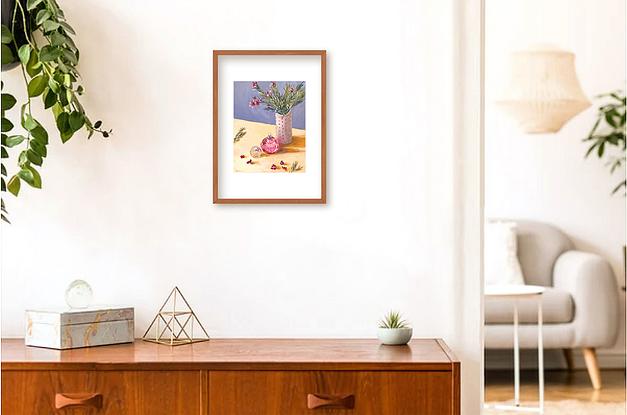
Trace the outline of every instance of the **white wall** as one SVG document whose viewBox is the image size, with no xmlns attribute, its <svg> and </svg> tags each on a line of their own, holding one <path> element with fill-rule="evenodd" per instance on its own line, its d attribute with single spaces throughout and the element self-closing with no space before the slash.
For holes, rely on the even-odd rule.
<svg viewBox="0 0 627 415">
<path fill-rule="evenodd" d="M 463 18 L 456 1 L 360 3 L 330 1 L 304 2 L 239 0 L 226 2 L 133 0 L 62 2 L 77 32 L 86 91 L 84 103 L 93 119 L 100 118 L 115 131 L 111 140 L 75 138 L 63 146 L 53 137 L 43 172 L 44 190 L 23 189 L 19 199 L 7 198 L 13 225 L 2 227 L 2 336 L 22 336 L 24 308 L 61 303 L 65 286 L 78 276 L 92 283 L 98 303 L 129 303 L 136 307 L 136 333 L 139 337 L 171 287 L 178 284 L 213 337 L 373 337 L 377 319 L 389 308 L 401 309 L 414 326 L 416 337 L 444 337 L 464 360 L 464 404 L 469 414 L 478 411 L 480 353 L 478 271 L 463 268 L 462 253 L 478 258 L 478 192 L 478 163 L 459 164 L 465 153 L 455 146 L 464 133 L 456 115 L 462 104 L 453 82 L 462 82 L 454 52 L 463 38 L 455 22 Z M 211 204 L 211 50 L 226 49 L 326 49 L 328 53 L 328 204 L 324 206 L 216 206 Z M 23 88 L 17 72 L 2 74 L 8 89 L 15 91 Z M 478 150 L 478 133 L 465 146 Z M 466 193 L 472 193 L 471 204 L 463 207 Z M 472 179 L 460 180 L 471 169 Z M 41 115 L 51 127 L 50 115 Z M 284 22 L 293 22 L 286 32 Z"/>
<path fill-rule="evenodd" d="M 596 104 L 567 124 L 556 134 L 526 135 L 518 131 L 515 124 L 492 104 L 505 80 L 509 52 L 536 43 L 550 43 L 575 53 L 577 71 L 584 90 L 589 97 L 615 89 L 625 87 L 625 0 L 572 1 L 568 0 L 487 0 L 486 5 L 486 141 L 485 168 L 486 192 L 485 209 L 487 217 L 527 218 L 555 224 L 573 239 L 578 249 L 597 253 L 610 260 L 620 286 L 624 285 L 622 247 L 625 243 L 625 199 L 621 196 L 610 196 L 611 189 L 624 177 L 624 171 L 611 178 L 605 165 L 594 157 L 584 160 L 587 144 L 581 141 L 587 134 L 595 120 Z M 625 336 L 623 331 L 614 349 L 603 353 L 624 353 Z M 621 292 L 621 302 L 624 316 L 624 294 Z"/>
</svg>

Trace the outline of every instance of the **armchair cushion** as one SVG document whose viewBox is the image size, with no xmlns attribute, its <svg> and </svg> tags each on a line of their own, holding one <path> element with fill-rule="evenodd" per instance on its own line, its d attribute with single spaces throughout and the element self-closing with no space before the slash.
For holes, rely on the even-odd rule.
<svg viewBox="0 0 627 415">
<path fill-rule="evenodd" d="M 572 321 L 574 317 L 574 306 L 572 297 L 568 291 L 554 288 L 548 287 L 542 295 L 543 317 L 543 321 L 548 324 L 555 323 L 568 323 Z M 485 320 L 486 324 L 513 324 L 514 306 L 512 299 L 504 298 L 487 298 L 485 304 Z M 524 324 L 537 324 L 537 301 L 533 299 L 518 300 L 519 319 L 519 323 Z"/>
</svg>

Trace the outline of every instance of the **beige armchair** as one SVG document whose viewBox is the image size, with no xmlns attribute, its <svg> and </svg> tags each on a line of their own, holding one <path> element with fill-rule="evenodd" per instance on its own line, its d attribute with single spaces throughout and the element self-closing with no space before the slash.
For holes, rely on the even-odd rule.
<svg viewBox="0 0 627 415">
<path fill-rule="evenodd" d="M 598 255 L 577 251 L 567 236 L 555 227 L 544 223 L 528 221 L 517 221 L 518 256 L 526 284 L 548 287 L 542 297 L 544 322 L 543 331 L 545 349 L 563 349 L 568 366 L 572 369 L 572 349 L 578 348 L 582 350 L 593 387 L 601 389 L 601 378 L 596 353 L 597 348 L 612 346 L 617 338 L 619 320 L 618 289 L 615 277 L 609 263 Z M 488 300 L 485 305 L 485 349 L 504 349 L 513 348 L 513 306 L 509 299 Z M 519 301 L 519 316 L 521 325 L 519 331 L 521 348 L 537 348 L 537 307 L 535 301 Z"/>
</svg>

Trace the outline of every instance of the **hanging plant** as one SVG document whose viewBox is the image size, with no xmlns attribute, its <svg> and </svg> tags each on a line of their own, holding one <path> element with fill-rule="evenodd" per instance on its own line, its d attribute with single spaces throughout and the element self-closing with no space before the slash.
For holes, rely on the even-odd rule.
<svg viewBox="0 0 627 415">
<path fill-rule="evenodd" d="M 86 130 L 90 139 L 95 132 L 107 139 L 112 130 L 103 130 L 101 121 L 91 122 L 78 98 L 85 92 L 83 86 L 79 84 L 80 75 L 78 71 L 79 51 L 72 38 L 76 32 L 67 22 L 63 12 L 55 0 L 3 0 L 1 42 L 2 70 L 16 66 L 20 68 L 27 93 L 26 102 L 18 103 L 13 95 L 5 92 L 2 83 L 2 107 L 1 178 L 2 192 L 8 191 L 17 197 L 24 182 L 34 188 L 42 188 L 42 180 L 38 170 L 47 156 L 48 132 L 33 115 L 32 111 L 39 98 L 44 108 L 52 112 L 62 143 L 66 142 L 81 130 Z M 9 177 L 5 161 L 10 157 L 7 148 L 22 147 L 17 158 L 17 171 Z M 20 103 L 19 120 L 22 129 L 16 129 L 5 113 Z M 2 200 L 2 219 L 8 222 Z"/>
</svg>

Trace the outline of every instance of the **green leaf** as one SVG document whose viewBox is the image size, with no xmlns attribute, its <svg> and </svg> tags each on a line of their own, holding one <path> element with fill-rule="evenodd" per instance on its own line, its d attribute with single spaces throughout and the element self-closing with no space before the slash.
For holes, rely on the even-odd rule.
<svg viewBox="0 0 627 415">
<path fill-rule="evenodd" d="M 61 112 L 58 116 L 56 120 L 56 124 L 58 129 L 60 133 L 64 133 L 65 132 L 70 131 L 69 120 L 69 114 L 65 112 Z"/>
<path fill-rule="evenodd" d="M 46 32 L 54 31 L 60 27 L 60 24 L 54 21 L 50 20 L 47 20 L 43 22 L 43 27 Z"/>
<path fill-rule="evenodd" d="M 38 55 L 36 51 L 31 51 L 29 59 L 27 64 L 26 65 L 26 70 L 28 74 L 32 77 L 34 77 L 42 71 L 42 65 L 39 61 L 38 59 Z"/>
<path fill-rule="evenodd" d="M 605 147 L 605 142 L 601 142 L 601 144 L 599 145 L 597 153 L 599 158 L 601 158 L 603 156 Z"/>
<path fill-rule="evenodd" d="M 58 97 L 59 101 L 63 107 L 65 107 L 69 105 L 70 101 L 68 98 L 67 90 L 63 87 L 60 87 L 59 90 Z"/>
<path fill-rule="evenodd" d="M 7 184 L 7 188 L 9 192 L 13 194 L 14 196 L 18 196 L 20 189 L 20 180 L 18 176 L 14 175 L 9 181 Z"/>
<path fill-rule="evenodd" d="M 77 111 L 74 111 L 70 114 L 69 119 L 69 124 L 72 130 L 76 131 L 80 130 L 83 126 L 85 121 L 84 118 L 83 114 Z"/>
<path fill-rule="evenodd" d="M 56 120 L 61 113 L 65 111 L 63 109 L 59 103 L 55 103 L 52 107 L 51 109 Z"/>
<path fill-rule="evenodd" d="M 44 9 L 38 12 L 35 19 L 36 25 L 39 26 L 51 17 L 51 13 L 48 10 Z"/>
<path fill-rule="evenodd" d="M 6 93 L 2 93 L 1 96 L 1 107 L 2 111 L 5 111 L 11 109 L 15 104 L 16 103 L 16 99 L 10 94 Z"/>
<path fill-rule="evenodd" d="M 31 149 L 27 149 L 27 159 L 32 163 L 36 165 L 41 166 L 43 162 L 43 160 L 41 156 Z"/>
<path fill-rule="evenodd" d="M 41 178 L 38 172 L 31 166 L 26 166 L 17 173 L 18 177 L 33 187 L 40 189 L 41 187 Z"/>
<path fill-rule="evenodd" d="M 38 6 L 43 0 L 27 0 L 27 10 L 32 10 Z"/>
<path fill-rule="evenodd" d="M 14 135 L 7 138 L 6 141 L 5 145 L 10 148 L 11 148 L 23 142 L 26 138 L 25 136 L 19 135 Z"/>
<path fill-rule="evenodd" d="M 5 147 L 1 147 L 0 150 L 0 158 L 8 158 L 8 153 Z"/>
<path fill-rule="evenodd" d="M 0 168 L 0 174 L 3 174 L 1 175 L 5 176 L 7 175 L 7 171 L 3 163 L 2 165 L 1 163 Z"/>
<path fill-rule="evenodd" d="M 36 128 L 39 124 L 37 122 L 30 114 L 26 113 L 25 113 L 22 121 L 22 125 L 26 130 L 31 131 Z"/>
<path fill-rule="evenodd" d="M 612 195 L 618 192 L 621 188 L 625 187 L 627 190 L 627 181 L 624 180 L 618 184 L 612 191 L 611 193 Z"/>
<path fill-rule="evenodd" d="M 51 36 L 51 44 L 54 46 L 63 46 L 66 42 L 66 37 L 57 31 L 55 31 Z"/>
<path fill-rule="evenodd" d="M 47 155 L 47 150 L 45 145 L 40 142 L 35 140 L 31 140 L 29 144 L 30 147 L 33 152 L 42 157 L 46 157 Z"/>
<path fill-rule="evenodd" d="M 9 44 L 12 42 L 13 38 L 11 32 L 8 27 L 3 24 L 1 27 L 1 43 L 4 44 Z"/>
<path fill-rule="evenodd" d="M 76 34 L 75 30 L 67 23 L 62 21 L 60 22 L 59 22 L 62 28 L 68 32 L 74 35 Z"/>
<path fill-rule="evenodd" d="M 63 49 L 62 52 L 63 57 L 71 64 L 74 65 L 78 64 L 78 55 L 73 52 L 67 49 Z"/>
<path fill-rule="evenodd" d="M 1 47 L 1 62 L 3 65 L 8 64 L 14 61 L 15 59 L 11 50 L 6 44 L 2 44 Z"/>
<path fill-rule="evenodd" d="M 76 45 L 71 37 L 67 36 L 65 39 L 66 46 L 68 47 L 75 52 L 79 51 Z"/>
<path fill-rule="evenodd" d="M 37 170 L 30 166 L 29 165 L 29 169 L 32 173 L 34 178 L 34 187 L 39 188 L 41 188 L 42 184 L 41 176 L 40 175 L 37 171 Z"/>
<path fill-rule="evenodd" d="M 615 110 L 608 111 L 610 112 L 605 113 L 605 119 L 608 124 L 614 128 L 618 127 L 620 121 L 614 118 L 617 117 L 621 117 L 619 116 Z"/>
<path fill-rule="evenodd" d="M 18 52 L 18 56 L 23 65 L 27 65 L 30 58 L 31 50 L 31 46 L 28 44 L 24 44 L 19 48 Z"/>
<path fill-rule="evenodd" d="M 18 157 L 18 165 L 21 167 L 27 166 L 28 162 L 26 155 L 26 151 L 22 151 Z"/>
<path fill-rule="evenodd" d="M 32 79 L 31 80 L 28 85 L 28 93 L 30 97 L 35 97 L 41 95 L 44 91 L 48 85 L 48 77 L 45 73 Z"/>
<path fill-rule="evenodd" d="M 48 134 L 46 130 L 40 125 L 36 125 L 38 126 L 31 130 L 31 134 L 35 140 L 36 140 L 43 144 L 48 144 Z"/>
<path fill-rule="evenodd" d="M 67 142 L 73 136 L 74 132 L 70 130 L 71 131 L 69 131 L 62 133 L 61 134 L 61 139 L 63 143 Z"/>
<path fill-rule="evenodd" d="M 3 117 L 1 120 L 1 130 L 2 132 L 6 132 L 10 131 L 13 127 L 14 126 L 12 122 L 6 118 Z"/>
<path fill-rule="evenodd" d="M 47 45 L 42 48 L 39 53 L 39 60 L 42 62 L 47 62 L 52 61 L 58 58 L 63 54 L 63 50 L 59 47 Z"/>
<path fill-rule="evenodd" d="M 60 89 L 59 83 L 54 80 L 55 79 L 50 79 L 48 83 L 48 85 L 50 88 L 54 93 L 58 93 Z"/>
<path fill-rule="evenodd" d="M 50 88 L 44 96 L 44 103 L 45 109 L 47 109 L 51 107 L 55 104 L 57 100 L 57 96 L 56 95 Z"/>
<path fill-rule="evenodd" d="M 32 163 L 38 166 L 42 166 L 40 164 L 44 162 L 40 155 L 35 151 L 29 149 L 27 150 L 26 151 L 26 158 Z"/>
</svg>

